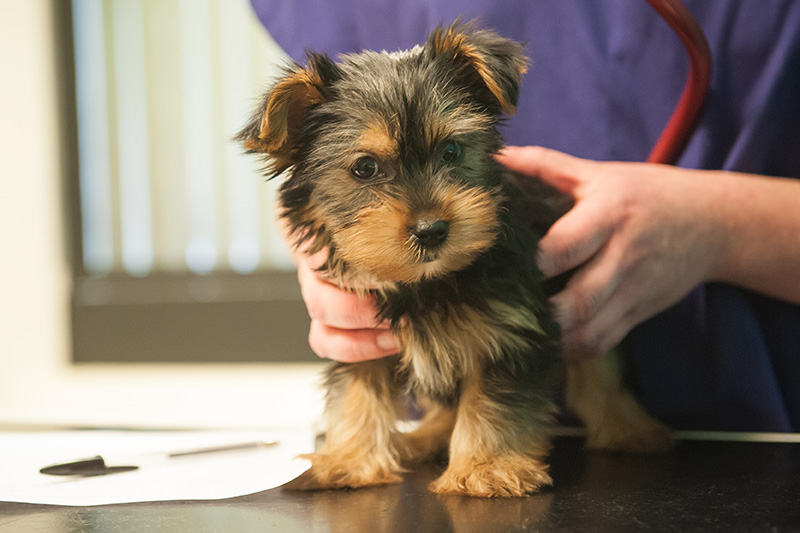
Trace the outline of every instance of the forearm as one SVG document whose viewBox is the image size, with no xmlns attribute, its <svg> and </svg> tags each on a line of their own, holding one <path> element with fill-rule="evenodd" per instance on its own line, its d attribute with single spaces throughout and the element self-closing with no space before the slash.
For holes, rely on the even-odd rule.
<svg viewBox="0 0 800 533">
<path fill-rule="evenodd" d="M 719 281 L 743 287 L 766 295 L 800 304 L 800 180 L 773 178 L 734 173 L 712 172 L 697 174 L 697 179 L 709 178 L 713 180 L 717 198 L 708 214 L 721 230 L 720 238 L 724 239 L 723 253 L 712 276 L 712 281 Z"/>
</svg>

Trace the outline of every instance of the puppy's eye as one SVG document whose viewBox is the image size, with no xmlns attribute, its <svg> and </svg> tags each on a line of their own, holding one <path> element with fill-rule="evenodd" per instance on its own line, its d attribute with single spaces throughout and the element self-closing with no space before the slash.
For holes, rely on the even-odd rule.
<svg viewBox="0 0 800 533">
<path fill-rule="evenodd" d="M 451 140 L 445 144 L 440 154 L 440 158 L 443 163 L 456 163 L 461 160 L 463 153 L 463 145 L 456 141 Z"/>
<path fill-rule="evenodd" d="M 377 175 L 379 168 L 377 162 L 371 157 L 366 156 L 358 159 L 351 168 L 351 174 L 357 178 L 363 180 L 367 180 Z"/>
</svg>

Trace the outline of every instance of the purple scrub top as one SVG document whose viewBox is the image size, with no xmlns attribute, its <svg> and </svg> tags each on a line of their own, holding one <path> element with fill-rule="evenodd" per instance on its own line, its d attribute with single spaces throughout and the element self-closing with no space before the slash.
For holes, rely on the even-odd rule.
<svg viewBox="0 0 800 533">
<path fill-rule="evenodd" d="M 305 49 L 336 55 L 368 49 L 393 51 L 421 43 L 432 28 L 462 16 L 526 44 L 533 66 L 523 80 L 518 111 L 503 127 L 508 144 L 548 146 L 581 157 L 599 160 L 644 161 L 670 115 L 685 83 L 688 60 L 683 46 L 664 20 L 643 0 L 298 0 L 251 0 L 263 25 L 290 56 L 302 63 Z M 634 329 L 626 341 L 640 398 L 651 412 L 674 428 L 763 431 L 800 431 L 800 307 L 724 284 L 706 284 L 698 287 L 679 304 Z M 800 178 L 800 2 L 792 0 L 686 0 L 686 4 L 707 35 L 713 58 L 711 89 L 698 126 L 677 165 L 688 168 L 728 170 Z"/>
</svg>

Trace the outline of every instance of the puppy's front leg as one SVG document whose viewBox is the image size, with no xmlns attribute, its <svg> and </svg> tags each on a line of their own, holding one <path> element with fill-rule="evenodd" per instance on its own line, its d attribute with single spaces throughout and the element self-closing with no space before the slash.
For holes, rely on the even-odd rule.
<svg viewBox="0 0 800 533">
<path fill-rule="evenodd" d="M 433 492 L 445 494 L 459 494 L 482 497 L 513 497 L 524 496 L 552 483 L 545 460 L 549 447 L 548 425 L 552 410 L 548 401 L 529 389 L 521 388 L 518 383 L 503 372 L 487 377 L 485 369 L 469 379 L 463 390 L 451 441 L 449 466 L 441 477 L 432 483 L 430 488 Z"/>
<path fill-rule="evenodd" d="M 395 438 L 397 384 L 396 358 L 390 357 L 378 360 L 349 364 L 334 364 L 328 372 L 327 381 L 326 415 L 328 427 L 323 448 L 319 452 L 303 456 L 311 461 L 313 467 L 284 487 L 296 490 L 311 490 L 348 487 L 352 488 L 401 482 L 399 458 Z"/>
</svg>

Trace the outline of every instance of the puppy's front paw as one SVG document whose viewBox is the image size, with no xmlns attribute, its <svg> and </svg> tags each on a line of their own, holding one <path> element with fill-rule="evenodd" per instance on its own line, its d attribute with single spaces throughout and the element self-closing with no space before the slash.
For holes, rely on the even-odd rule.
<svg viewBox="0 0 800 533">
<path fill-rule="evenodd" d="M 441 494 L 458 494 L 477 497 L 492 498 L 505 498 L 526 496 L 552 484 L 552 480 L 547 471 L 547 467 L 540 461 L 528 458 L 518 459 L 499 459 L 483 463 L 469 463 L 455 467 L 451 465 L 440 478 L 434 481 L 429 487 L 431 491 Z"/>
<path fill-rule="evenodd" d="M 305 491 L 341 488 L 356 488 L 382 485 L 401 482 L 402 478 L 397 472 L 384 465 L 375 457 L 344 458 L 328 454 L 317 453 L 302 455 L 299 457 L 313 462 L 311 468 L 293 480 L 284 485 L 284 489 Z"/>
</svg>

